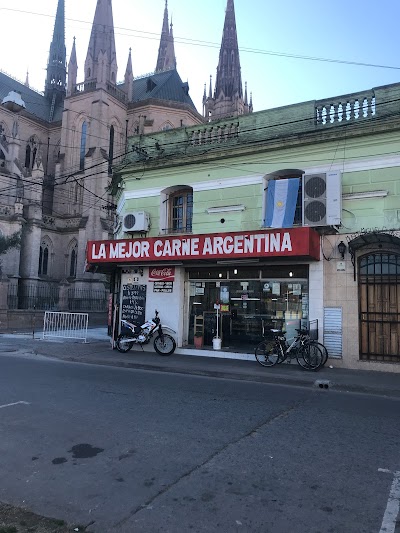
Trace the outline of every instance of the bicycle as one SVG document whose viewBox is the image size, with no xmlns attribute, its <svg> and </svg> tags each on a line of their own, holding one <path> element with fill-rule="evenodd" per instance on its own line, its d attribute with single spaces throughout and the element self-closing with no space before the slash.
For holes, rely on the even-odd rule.
<svg viewBox="0 0 400 533">
<path fill-rule="evenodd" d="M 285 333 L 280 330 L 270 329 L 274 339 L 265 339 L 259 343 L 255 349 L 255 356 L 258 363 L 266 367 L 272 367 L 289 359 L 289 363 L 294 357 L 301 368 L 308 370 L 316 371 L 322 366 L 325 359 L 325 355 L 317 343 L 309 339 L 303 330 L 296 330 L 298 333 L 291 344 L 289 345 L 285 336 Z"/>
<path fill-rule="evenodd" d="M 296 329 L 297 332 L 303 337 L 305 341 L 309 341 L 318 346 L 321 350 L 323 354 L 323 361 L 321 365 L 321 367 L 325 365 L 327 361 L 329 356 L 328 351 L 324 344 L 321 343 L 311 338 L 309 329 L 304 328 L 302 329 Z"/>
</svg>

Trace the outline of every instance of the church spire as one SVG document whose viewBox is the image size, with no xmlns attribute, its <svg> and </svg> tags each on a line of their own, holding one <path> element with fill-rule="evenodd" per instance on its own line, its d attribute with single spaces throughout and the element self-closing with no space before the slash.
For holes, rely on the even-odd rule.
<svg viewBox="0 0 400 533">
<path fill-rule="evenodd" d="M 73 39 L 73 45 L 68 66 L 68 74 L 67 95 L 69 96 L 73 93 L 77 82 L 77 73 L 78 69 L 77 60 L 76 50 L 75 37 Z"/>
<path fill-rule="evenodd" d="M 117 66 L 113 19 L 112 4 L 112 0 L 97 0 L 97 4 L 85 64 L 85 81 L 94 80 L 97 82 L 97 86 L 101 86 L 106 87 L 107 82 L 111 82 L 112 84 L 116 84 L 117 74 Z"/>
<path fill-rule="evenodd" d="M 133 95 L 133 73 L 132 62 L 131 49 L 130 47 L 129 52 L 129 53 L 125 75 L 124 79 L 125 83 L 124 85 L 127 96 L 128 102 L 132 101 Z"/>
<path fill-rule="evenodd" d="M 65 95 L 66 77 L 66 59 L 65 36 L 65 0 L 58 0 L 58 4 L 53 34 L 53 38 L 51 43 L 47 68 L 47 74 L 45 86 L 45 96 L 52 100 L 62 99 Z"/>
<path fill-rule="evenodd" d="M 156 68 L 156 72 L 164 71 L 172 68 L 176 68 L 176 60 L 174 48 L 173 27 L 172 22 L 169 27 L 168 6 L 168 1 L 166 0 L 164 13 L 162 30 L 159 48 Z"/>
<path fill-rule="evenodd" d="M 239 52 L 236 24 L 234 0 L 227 0 L 227 5 L 218 65 L 213 99 L 209 102 L 209 106 L 208 110 L 213 120 L 227 116 L 237 116 L 248 112 L 248 106 L 246 107 L 244 101 Z"/>
</svg>

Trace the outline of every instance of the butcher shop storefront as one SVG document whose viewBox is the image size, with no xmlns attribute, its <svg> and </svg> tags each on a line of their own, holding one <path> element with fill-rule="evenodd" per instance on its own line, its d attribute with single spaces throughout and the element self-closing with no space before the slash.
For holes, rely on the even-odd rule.
<svg viewBox="0 0 400 533">
<path fill-rule="evenodd" d="M 113 273 L 114 282 L 114 328 L 118 331 L 120 319 L 125 318 L 138 322 L 153 315 L 155 308 L 160 312 L 161 320 L 177 331 L 177 347 L 194 346 L 205 349 L 213 347 L 213 338 L 220 337 L 223 350 L 251 352 L 254 346 L 270 328 L 283 328 L 290 334 L 295 328 L 308 323 L 322 313 L 322 277 L 319 264 L 320 254 L 320 236 L 312 228 L 293 228 L 287 229 L 145 238 L 87 242 L 87 270 Z M 127 293 L 140 294 L 140 305 L 135 301 L 128 302 Z M 314 296 L 310 303 L 310 287 Z M 319 298 L 314 297 L 319 286 Z"/>
</svg>

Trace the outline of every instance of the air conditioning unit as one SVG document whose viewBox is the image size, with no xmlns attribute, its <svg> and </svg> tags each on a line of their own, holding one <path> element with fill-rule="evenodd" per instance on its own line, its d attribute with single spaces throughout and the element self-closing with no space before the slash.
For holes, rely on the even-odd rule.
<svg viewBox="0 0 400 533">
<path fill-rule="evenodd" d="M 329 172 L 320 174 L 306 175 L 303 176 L 303 185 L 302 189 L 303 205 L 303 226 L 337 226 L 341 224 L 342 199 L 341 182 L 341 172 Z"/>
<path fill-rule="evenodd" d="M 143 211 L 137 211 L 135 212 L 128 212 L 123 215 L 123 221 L 122 225 L 123 231 L 127 233 L 142 232 L 146 232 L 149 230 L 150 218 L 148 213 Z"/>
</svg>

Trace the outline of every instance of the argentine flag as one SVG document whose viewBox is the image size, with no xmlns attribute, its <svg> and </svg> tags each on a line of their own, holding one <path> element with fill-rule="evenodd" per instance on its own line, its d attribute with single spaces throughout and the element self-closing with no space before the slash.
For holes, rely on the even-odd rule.
<svg viewBox="0 0 400 533">
<path fill-rule="evenodd" d="M 275 228 L 289 228 L 293 226 L 299 187 L 300 178 L 289 178 L 291 179 L 269 180 L 268 185 L 267 194 L 266 211 L 265 226 Z"/>
</svg>

